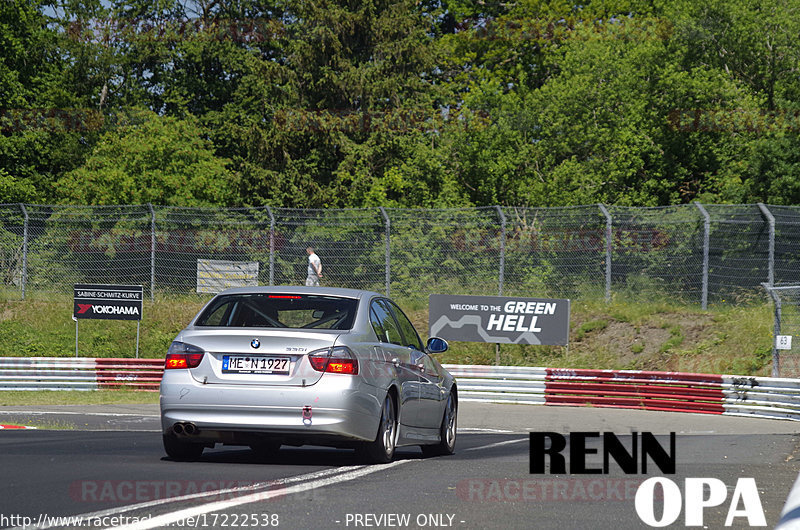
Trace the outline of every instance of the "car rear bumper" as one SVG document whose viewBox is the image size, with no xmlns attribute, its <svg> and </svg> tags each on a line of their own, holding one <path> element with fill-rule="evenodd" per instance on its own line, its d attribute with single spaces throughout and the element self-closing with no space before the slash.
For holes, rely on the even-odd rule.
<svg viewBox="0 0 800 530">
<path fill-rule="evenodd" d="M 162 380 L 160 401 L 162 430 L 166 435 L 172 433 L 176 423 L 192 423 L 197 433 L 187 437 L 199 442 L 213 443 L 250 444 L 254 439 L 267 438 L 292 443 L 312 443 L 329 444 L 336 441 L 361 441 L 374 439 L 377 432 L 383 398 L 376 395 L 376 388 L 365 384 L 357 377 L 327 373 L 315 386 L 277 386 L 271 387 L 240 385 L 202 384 L 193 379 L 187 370 L 166 371 Z"/>
</svg>

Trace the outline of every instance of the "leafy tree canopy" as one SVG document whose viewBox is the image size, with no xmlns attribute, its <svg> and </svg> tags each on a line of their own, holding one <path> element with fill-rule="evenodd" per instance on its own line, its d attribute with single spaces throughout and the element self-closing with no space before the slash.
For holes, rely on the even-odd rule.
<svg viewBox="0 0 800 530">
<path fill-rule="evenodd" d="M 58 181 L 57 185 L 64 202 L 82 204 L 140 204 L 149 203 L 179 206 L 204 206 L 233 203 L 236 192 L 236 177 L 226 166 L 226 161 L 214 155 L 210 141 L 204 137 L 202 129 L 195 118 L 180 119 L 158 116 L 148 111 L 133 114 L 130 123 L 123 124 L 102 135 L 83 166 L 68 173 Z"/>
<path fill-rule="evenodd" d="M 0 200 L 52 202 L 154 202 L 183 205 L 268 205 L 288 207 L 432 207 L 504 205 L 558 206 L 601 202 L 624 205 L 663 205 L 693 201 L 800 204 L 800 43 L 800 4 L 795 0 L 712 0 L 704 3 L 687 0 L 599 0 L 578 4 L 557 0 L 520 0 L 513 2 L 407 0 L 323 1 L 254 0 L 205 2 L 128 0 L 45 3 L 11 0 L 0 2 Z"/>
</svg>

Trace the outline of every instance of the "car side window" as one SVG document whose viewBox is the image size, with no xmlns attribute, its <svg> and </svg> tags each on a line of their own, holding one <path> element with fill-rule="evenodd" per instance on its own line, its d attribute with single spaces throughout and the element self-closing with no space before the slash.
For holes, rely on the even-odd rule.
<svg viewBox="0 0 800 530">
<path fill-rule="evenodd" d="M 224 304 L 217 307 L 206 319 L 205 325 L 210 326 L 223 326 L 229 319 L 230 315 L 231 305 L 229 304 Z"/>
<path fill-rule="evenodd" d="M 370 312 L 373 328 L 380 341 L 399 345 L 403 344 L 402 335 L 394 318 L 390 312 L 381 304 L 377 301 L 373 301 Z"/>
<path fill-rule="evenodd" d="M 386 342 L 386 332 L 376 312 L 376 310 L 374 302 L 370 309 L 370 321 L 376 336 L 381 342 Z"/>
<path fill-rule="evenodd" d="M 424 351 L 422 343 L 413 325 L 403 312 L 397 305 L 389 301 L 385 301 L 388 306 L 390 306 L 396 318 L 402 332 L 405 340 L 403 344 L 409 347 L 416 349 L 420 351 Z"/>
</svg>

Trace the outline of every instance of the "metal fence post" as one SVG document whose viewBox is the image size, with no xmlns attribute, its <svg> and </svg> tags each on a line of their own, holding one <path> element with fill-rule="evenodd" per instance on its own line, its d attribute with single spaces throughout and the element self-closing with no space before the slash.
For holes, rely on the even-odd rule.
<svg viewBox="0 0 800 530">
<path fill-rule="evenodd" d="M 762 213 L 769 223 L 769 236 L 768 259 L 768 284 L 773 287 L 774 284 L 774 264 L 775 242 L 775 219 L 764 203 L 758 203 L 758 206 Z"/>
<path fill-rule="evenodd" d="M 781 334 L 781 315 L 782 311 L 780 298 L 772 287 L 772 286 L 766 283 L 761 283 L 761 285 L 767 292 L 773 300 L 775 309 L 774 316 L 774 326 L 772 352 L 773 363 L 772 370 L 772 377 L 779 377 L 779 367 L 780 359 L 775 339 L 779 335 Z"/>
<path fill-rule="evenodd" d="M 381 213 L 385 222 L 385 288 L 386 296 L 390 297 L 390 266 L 391 262 L 390 247 L 390 239 L 391 221 L 384 207 L 378 207 Z"/>
<path fill-rule="evenodd" d="M 606 220 L 606 248 L 605 271 L 605 298 L 606 302 L 610 302 L 611 296 L 611 278 L 612 256 L 612 218 L 606 207 L 601 203 L 598 205 Z"/>
<path fill-rule="evenodd" d="M 694 201 L 694 203 L 703 216 L 704 220 L 703 253 L 702 291 L 701 300 L 701 305 L 703 310 L 707 310 L 708 292 L 709 270 L 710 238 L 710 215 L 704 207 L 699 201 Z"/>
<path fill-rule="evenodd" d="M 271 207 L 267 206 L 266 207 L 267 212 L 270 218 L 270 230 L 269 243 L 270 247 L 269 260 L 269 284 L 270 286 L 274 285 L 275 259 L 274 253 L 275 241 L 275 218 L 272 211 Z"/>
<path fill-rule="evenodd" d="M 20 203 L 20 207 L 24 216 L 23 233 L 23 247 L 22 266 L 21 289 L 22 300 L 25 300 L 26 294 L 28 271 L 28 261 L 27 257 L 28 253 L 29 223 L 29 216 L 26 208 L 24 204 Z"/>
<path fill-rule="evenodd" d="M 506 216 L 499 205 L 495 207 L 499 217 L 501 224 L 500 250 L 499 273 L 499 280 L 498 295 L 502 297 L 504 282 L 505 258 L 506 225 Z"/>
<path fill-rule="evenodd" d="M 156 220 L 154 207 L 150 202 L 148 205 L 151 216 L 151 266 L 150 283 L 151 301 L 154 301 L 155 277 L 156 257 L 155 259 L 156 247 Z"/>
</svg>

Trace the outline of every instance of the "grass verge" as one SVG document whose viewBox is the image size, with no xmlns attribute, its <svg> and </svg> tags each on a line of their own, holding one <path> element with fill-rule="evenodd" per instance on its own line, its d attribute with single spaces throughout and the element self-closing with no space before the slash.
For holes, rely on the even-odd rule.
<svg viewBox="0 0 800 530">
<path fill-rule="evenodd" d="M 117 390 L 99 390 L 95 391 L 0 391 L 0 406 L 22 406 L 29 405 L 33 406 L 54 405 L 103 405 L 126 404 L 157 404 L 159 396 L 157 392 L 149 392 Z"/>
<path fill-rule="evenodd" d="M 501 345 L 500 364 L 576 368 L 661 370 L 761 376 L 770 374 L 773 320 L 771 305 L 764 299 L 751 300 L 736 306 L 726 305 L 713 306 L 707 311 L 672 301 L 668 293 L 648 300 L 632 302 L 618 297 L 607 303 L 601 296 L 572 300 L 570 346 Z M 75 356 L 75 324 L 72 320 L 72 298 L 67 295 L 54 295 L 46 299 L 38 298 L 25 301 L 0 299 L 0 356 Z M 141 326 L 140 356 L 144 358 L 162 358 L 173 338 L 209 298 L 195 295 L 158 295 L 155 301 L 145 301 Z M 82 320 L 79 329 L 79 355 L 89 357 L 134 357 L 136 323 L 121 321 Z M 449 351 L 438 357 L 442 362 L 461 364 L 495 364 L 496 346 L 492 344 L 453 342 Z M 425 335 L 428 328 L 427 304 L 421 299 L 399 297 L 398 302 L 405 309 L 419 331 Z M 144 399 L 143 395 L 134 392 L 135 399 Z"/>
</svg>

